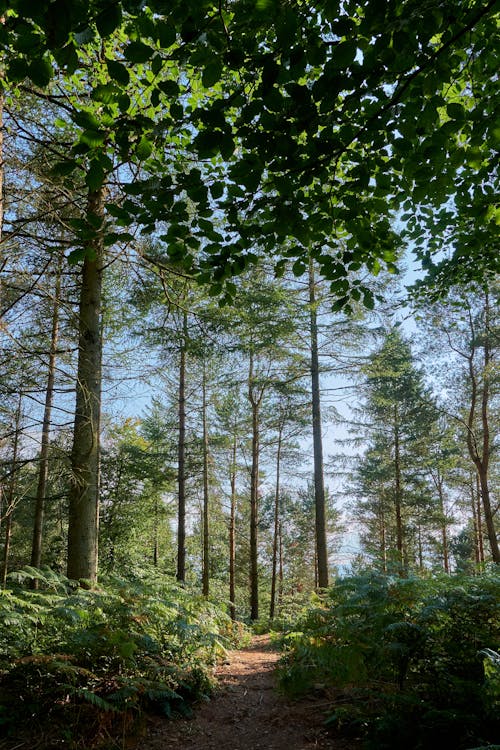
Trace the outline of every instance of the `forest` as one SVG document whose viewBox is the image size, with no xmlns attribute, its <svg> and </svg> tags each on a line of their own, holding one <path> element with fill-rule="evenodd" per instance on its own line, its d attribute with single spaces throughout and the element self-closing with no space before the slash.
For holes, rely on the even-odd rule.
<svg viewBox="0 0 500 750">
<path fill-rule="evenodd" d="M 322 748 L 336 750 L 476 750 L 500 748 L 500 370 L 498 144 L 500 139 L 498 81 L 500 12 L 496 0 L 170 0 L 0 0 L 0 748 L 114 749 L 147 745 L 151 716 L 164 717 L 166 736 L 214 692 L 219 667 L 263 637 L 279 655 L 275 674 L 278 694 L 322 707 Z M 268 750 L 309 750 L 284 741 Z"/>
</svg>

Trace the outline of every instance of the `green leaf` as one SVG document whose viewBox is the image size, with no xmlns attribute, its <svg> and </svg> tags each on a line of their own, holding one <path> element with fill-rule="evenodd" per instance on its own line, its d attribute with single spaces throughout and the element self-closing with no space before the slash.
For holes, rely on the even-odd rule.
<svg viewBox="0 0 500 750">
<path fill-rule="evenodd" d="M 169 110 L 172 117 L 176 120 L 181 120 L 184 115 L 184 110 L 182 106 L 179 102 L 175 101 L 170 106 Z"/>
<path fill-rule="evenodd" d="M 357 43 L 353 40 L 342 42 L 333 49 L 333 65 L 337 68 L 346 68 L 354 61 L 357 51 Z"/>
<path fill-rule="evenodd" d="M 301 260 L 296 260 L 292 267 L 292 271 L 294 275 L 294 276 L 298 277 L 302 276 L 305 272 L 306 271 L 306 267 L 305 263 Z"/>
<path fill-rule="evenodd" d="M 158 88 L 166 95 L 170 97 L 177 97 L 179 94 L 179 87 L 177 82 L 172 80 L 165 80 L 167 81 L 162 81 L 158 83 Z"/>
<path fill-rule="evenodd" d="M 455 103 L 451 103 L 447 105 L 446 109 L 448 116 L 452 119 L 461 121 L 465 120 L 466 112 L 464 108 L 461 104 Z"/>
<path fill-rule="evenodd" d="M 122 21 L 122 16 L 121 3 L 106 3 L 104 8 L 97 16 L 95 20 L 97 29 L 101 37 L 106 37 L 112 34 Z"/>
<path fill-rule="evenodd" d="M 153 150 L 153 145 L 150 140 L 143 135 L 137 145 L 135 152 L 137 156 L 140 160 L 144 160 L 148 158 L 151 154 Z"/>
<path fill-rule="evenodd" d="M 91 130 L 98 130 L 101 124 L 95 114 L 87 110 L 81 110 L 77 111 L 71 116 L 74 123 L 80 127 Z"/>
<path fill-rule="evenodd" d="M 363 297 L 363 303 L 366 308 L 370 310 L 374 310 L 374 298 L 373 294 L 370 290 L 366 289 L 364 292 Z"/>
<path fill-rule="evenodd" d="M 86 257 L 87 253 L 85 248 L 81 247 L 71 251 L 68 256 L 68 261 L 70 265 L 75 265 Z"/>
<path fill-rule="evenodd" d="M 27 61 L 21 58 L 15 58 L 9 62 L 7 69 L 7 76 L 8 80 L 13 82 L 17 82 L 21 81 L 30 76 L 30 67 Z"/>
<path fill-rule="evenodd" d="M 78 164 L 75 160 L 69 160 L 65 161 L 59 162 L 52 167 L 51 172 L 54 176 L 67 176 L 73 172 L 77 168 Z"/>
<path fill-rule="evenodd" d="M 29 66 L 29 77 L 36 86 L 43 88 L 47 86 L 51 79 L 53 74 L 53 67 L 47 58 L 40 58 L 32 61 Z"/>
<path fill-rule="evenodd" d="M 85 177 L 85 182 L 89 188 L 90 192 L 95 192 L 101 187 L 104 182 L 105 178 L 105 172 L 101 165 L 100 165 L 98 161 L 94 160 L 90 162 L 90 166 Z"/>
<path fill-rule="evenodd" d="M 217 183 L 213 183 L 210 187 L 210 192 L 213 198 L 216 199 L 221 198 L 224 192 L 224 184 L 220 182 L 215 182 Z"/>
<path fill-rule="evenodd" d="M 149 46 L 140 41 L 135 41 L 128 44 L 124 51 L 126 59 L 134 63 L 145 63 L 151 58 L 155 51 Z"/>
<path fill-rule="evenodd" d="M 99 146 L 103 144 L 107 135 L 106 131 L 86 130 L 81 133 L 80 138 L 80 142 L 85 144 L 91 147 Z"/>
<path fill-rule="evenodd" d="M 220 80 L 222 73 L 222 63 L 218 60 L 214 60 L 205 67 L 202 76 L 202 83 L 205 88 L 210 88 L 216 84 Z"/>
<path fill-rule="evenodd" d="M 175 42 L 176 38 L 176 30 L 171 24 L 161 21 L 156 24 L 157 38 L 159 42 L 162 49 L 168 49 Z"/>
<path fill-rule="evenodd" d="M 117 61 L 109 60 L 106 62 L 109 75 L 114 80 L 124 86 L 128 84 L 130 79 L 130 75 L 128 70 L 125 65 Z"/>
<path fill-rule="evenodd" d="M 118 91 L 115 85 L 109 83 L 107 84 L 100 84 L 95 87 L 91 93 L 91 97 L 93 100 L 101 102 L 105 104 L 109 104 L 117 100 L 118 96 Z"/>
</svg>

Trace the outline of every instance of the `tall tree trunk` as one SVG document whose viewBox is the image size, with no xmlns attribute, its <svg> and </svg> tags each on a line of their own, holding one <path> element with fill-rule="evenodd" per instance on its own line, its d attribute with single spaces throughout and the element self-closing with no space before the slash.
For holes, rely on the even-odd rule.
<svg viewBox="0 0 500 750">
<path fill-rule="evenodd" d="M 382 564 L 384 573 L 387 574 L 387 553 L 386 530 L 386 522 L 385 513 L 383 505 L 383 501 L 380 504 L 379 522 L 380 538 L 380 551 Z"/>
<path fill-rule="evenodd" d="M 22 404 L 22 394 L 19 397 L 15 418 L 11 474 L 8 487 L 6 502 L 4 540 L 4 547 L 1 578 L 2 582 L 2 588 L 5 588 L 8 570 L 8 565 L 12 532 L 13 515 L 15 506 L 15 496 L 17 480 L 17 468 Z"/>
<path fill-rule="evenodd" d="M 207 387 L 206 364 L 204 359 L 203 364 L 202 393 L 202 420 L 203 442 L 203 558 L 202 581 L 202 592 L 204 596 L 209 596 L 209 568 L 210 564 L 209 555 L 209 478 L 209 444 L 207 418 Z"/>
<path fill-rule="evenodd" d="M 481 497 L 479 477 L 476 471 L 475 474 L 476 498 L 477 521 L 478 529 L 478 537 L 479 559 L 480 563 L 485 563 L 484 539 L 483 528 L 482 516 Z"/>
<path fill-rule="evenodd" d="M 315 287 L 314 262 L 310 257 L 309 264 L 309 293 L 310 315 L 310 360 L 312 400 L 313 449 L 314 465 L 315 515 L 316 552 L 317 558 L 317 580 L 318 588 L 322 589 L 328 587 L 328 558 L 326 528 L 326 507 L 324 481 L 323 453 L 319 372 L 318 332 Z"/>
<path fill-rule="evenodd" d="M 159 500 L 157 495 L 155 495 L 154 500 L 154 527 L 153 532 L 154 536 L 153 541 L 153 566 L 156 567 L 158 566 L 159 556 L 159 540 L 158 536 L 159 516 Z"/>
<path fill-rule="evenodd" d="M 443 554 L 443 566 L 444 570 L 448 575 L 450 572 L 449 551 L 445 504 L 443 488 L 443 479 L 440 472 L 437 477 L 437 487 L 442 519 L 441 524 L 441 531 Z"/>
<path fill-rule="evenodd" d="M 3 65 L 0 69 L 0 82 L 2 86 L 0 89 L 0 272 L 4 269 L 5 262 L 2 250 L 4 216 L 4 192 L 5 188 L 4 183 L 4 106 L 3 85 L 4 73 Z M 2 289 L 2 280 L 0 275 L 0 299 L 1 301 L 3 296 Z M 5 18 L 3 15 L 0 19 L 0 24 L 5 24 Z"/>
<path fill-rule="evenodd" d="M 479 538 L 480 532 L 478 520 L 478 510 L 476 500 L 476 494 L 475 490 L 477 473 L 471 475 L 470 488 L 470 496 L 472 517 L 474 540 L 474 558 L 476 565 L 479 565 L 481 561 L 480 546 L 480 540 Z"/>
<path fill-rule="evenodd" d="M 50 429 L 56 367 L 56 356 L 58 341 L 60 293 L 61 289 L 62 261 L 62 252 L 58 260 L 54 290 L 50 345 L 47 380 L 40 451 L 40 461 L 35 506 L 35 511 L 31 557 L 31 565 L 37 568 L 41 566 L 46 488 L 48 475 L 48 460 L 50 444 Z M 35 589 L 38 585 L 35 578 L 32 584 Z"/>
<path fill-rule="evenodd" d="M 469 377 L 471 384 L 471 400 L 468 417 L 467 443 L 469 454 L 476 467 L 479 481 L 482 505 L 486 530 L 493 562 L 500 565 L 500 548 L 496 532 L 489 485 L 490 431 L 489 424 L 489 400 L 490 392 L 489 385 L 491 358 L 490 325 L 490 304 L 488 291 L 486 292 L 484 309 L 485 319 L 485 333 L 482 340 L 483 358 L 483 374 L 481 386 L 479 385 L 474 368 L 474 347 L 468 359 L 469 371 Z M 475 428 L 476 415 L 478 416 L 482 430 L 482 438 L 480 442 L 476 435 Z"/>
<path fill-rule="evenodd" d="M 397 404 L 394 407 L 394 497 L 395 509 L 396 531 L 396 541 L 399 571 L 401 575 L 405 575 L 406 566 L 405 561 L 404 538 L 404 530 L 402 518 L 402 491 L 401 468 L 400 447 L 399 418 Z"/>
<path fill-rule="evenodd" d="M 69 497 L 68 553 L 67 576 L 72 579 L 86 579 L 93 583 L 97 580 L 99 500 L 98 496 L 100 435 L 102 338 L 101 330 L 102 280 L 102 266 L 104 254 L 103 236 L 100 230 L 89 243 L 88 251 L 83 263 L 79 306 L 79 345 L 74 432 L 71 460 L 71 481 Z M 104 207 L 106 190 L 103 186 L 97 191 L 89 193 L 87 209 L 88 215 L 99 217 L 102 226 L 104 222 Z"/>
<path fill-rule="evenodd" d="M 236 517 L 236 466 L 237 444 L 236 430 L 233 436 L 233 440 L 230 478 L 231 496 L 229 534 L 229 589 L 230 615 L 232 620 L 236 620 L 236 610 L 235 603 L 236 591 L 235 578 L 236 539 L 235 535 Z"/>
<path fill-rule="evenodd" d="M 280 424 L 278 431 L 278 439 L 276 461 L 276 479 L 274 505 L 274 526 L 273 541 L 272 564 L 271 590 L 270 601 L 270 609 L 269 616 L 271 620 L 274 618 L 275 610 L 277 570 L 278 546 L 279 540 L 280 500 L 280 472 L 282 444 L 282 429 Z"/>
<path fill-rule="evenodd" d="M 263 395 L 263 389 L 256 395 L 254 383 L 253 356 L 250 353 L 248 384 L 248 397 L 252 410 L 252 453 L 250 499 L 250 615 L 252 622 L 259 618 L 259 592 L 258 569 L 258 516 L 259 500 L 258 496 L 259 486 L 260 429 L 260 407 Z"/>
<path fill-rule="evenodd" d="M 185 583 L 186 573 L 185 565 L 186 561 L 186 490 L 185 461 L 186 447 L 185 443 L 186 425 L 186 400 L 185 396 L 186 378 L 187 321 L 187 312 L 183 312 L 183 338 L 180 351 L 179 374 L 178 413 L 179 430 L 178 443 L 178 522 L 177 545 L 177 582 Z"/>
<path fill-rule="evenodd" d="M 283 539 L 282 522 L 280 519 L 278 530 L 279 545 L 278 546 L 279 553 L 278 588 L 278 610 L 281 611 L 283 601 L 284 587 L 284 569 L 283 546 Z"/>
<path fill-rule="evenodd" d="M 418 525 L 418 550 L 419 568 L 422 573 L 424 569 L 423 553 L 422 532 L 422 528 L 421 523 L 419 518 Z"/>
</svg>

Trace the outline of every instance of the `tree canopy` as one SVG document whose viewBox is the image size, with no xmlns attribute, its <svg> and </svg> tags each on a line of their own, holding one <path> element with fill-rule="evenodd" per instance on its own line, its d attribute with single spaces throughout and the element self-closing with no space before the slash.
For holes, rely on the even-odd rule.
<svg viewBox="0 0 500 750">
<path fill-rule="evenodd" d="M 164 237 L 169 259 L 211 286 L 215 293 L 232 293 L 223 281 L 251 266 L 262 253 L 271 258 L 278 273 L 289 259 L 297 276 L 306 271 L 309 254 L 315 257 L 341 307 L 354 298 L 372 307 L 373 296 L 362 280 L 362 271 L 394 270 L 405 235 L 413 244 L 435 282 L 463 275 L 479 280 L 498 267 L 494 233 L 499 219 L 495 196 L 496 89 L 498 3 L 462 0 L 437 4 L 407 0 L 354 2 L 253 0 L 225 2 L 121 2 L 58 0 L 34 3 L 17 0 L 1 3 L 4 21 L 0 31 L 0 45 L 4 55 L 3 86 L 8 97 L 27 89 L 65 109 L 72 122 L 69 156 L 55 168 L 65 180 L 82 170 L 89 188 L 95 189 L 108 179 L 110 170 L 126 163 L 136 165 L 120 172 L 128 197 L 115 203 L 110 195 L 106 223 L 108 245 L 135 226 Z M 84 248 L 95 226 L 78 226 Z"/>
</svg>

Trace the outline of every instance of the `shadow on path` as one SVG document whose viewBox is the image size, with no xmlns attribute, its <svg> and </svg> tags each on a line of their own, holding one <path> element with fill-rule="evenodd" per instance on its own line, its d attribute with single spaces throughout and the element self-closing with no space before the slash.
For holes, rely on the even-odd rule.
<svg viewBox="0 0 500 750">
<path fill-rule="evenodd" d="M 218 687 L 210 701 L 196 705 L 194 717 L 189 720 L 159 721 L 151 729 L 148 736 L 141 741 L 139 750 L 218 750 L 346 750 L 355 750 L 355 746 L 331 739 L 323 727 L 324 709 L 314 698 L 289 701 L 275 690 L 275 667 L 280 655 L 270 647 L 268 637 L 258 636 L 253 639 L 251 646 L 243 650 L 229 652 L 227 662 L 217 669 Z"/>
</svg>

